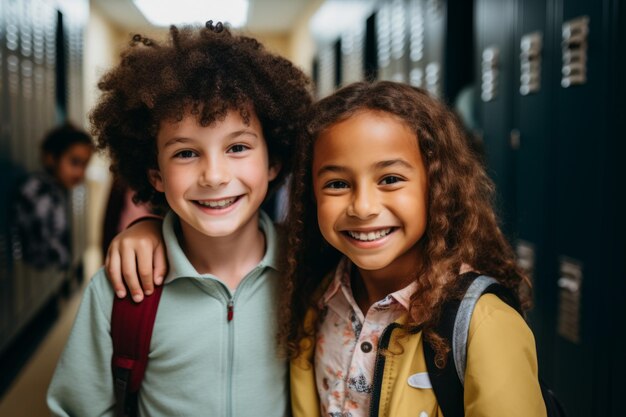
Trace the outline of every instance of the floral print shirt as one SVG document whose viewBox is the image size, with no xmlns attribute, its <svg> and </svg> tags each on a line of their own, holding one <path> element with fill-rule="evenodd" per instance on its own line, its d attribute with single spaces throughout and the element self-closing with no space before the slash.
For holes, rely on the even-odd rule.
<svg viewBox="0 0 626 417">
<path fill-rule="evenodd" d="M 320 301 L 320 326 L 317 334 L 315 356 L 315 377 L 323 416 L 334 417 L 366 417 L 369 412 L 378 340 L 384 329 L 390 324 L 408 312 L 411 294 L 415 291 L 415 282 L 391 294 L 372 305 L 364 316 L 354 299 L 351 288 L 350 279 L 352 264 L 348 259 L 343 259 L 337 267 L 334 278 L 329 287 Z"/>
</svg>

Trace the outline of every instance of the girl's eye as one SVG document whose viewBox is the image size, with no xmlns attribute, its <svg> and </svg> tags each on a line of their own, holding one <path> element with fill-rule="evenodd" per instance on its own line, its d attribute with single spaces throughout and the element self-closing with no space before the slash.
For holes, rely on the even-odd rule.
<svg viewBox="0 0 626 417">
<path fill-rule="evenodd" d="M 241 144 L 237 144 L 232 146 L 231 146 L 228 151 L 228 152 L 233 153 L 238 153 L 243 152 L 248 149 L 250 149 L 246 146 Z"/>
<path fill-rule="evenodd" d="M 348 184 L 346 182 L 342 181 L 334 181 L 327 183 L 324 187 L 324 188 L 331 189 L 341 189 L 348 188 Z"/>
<path fill-rule="evenodd" d="M 177 158 L 186 159 L 191 158 L 197 156 L 197 155 L 194 151 L 188 150 L 183 150 L 175 154 L 176 159 Z"/>
<path fill-rule="evenodd" d="M 389 185 L 397 183 L 403 181 L 403 179 L 397 176 L 390 175 L 382 179 L 380 183 L 383 185 Z"/>
</svg>

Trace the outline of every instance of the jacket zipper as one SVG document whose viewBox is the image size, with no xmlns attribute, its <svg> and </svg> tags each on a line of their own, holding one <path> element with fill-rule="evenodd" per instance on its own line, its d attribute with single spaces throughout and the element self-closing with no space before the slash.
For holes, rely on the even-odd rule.
<svg viewBox="0 0 626 417">
<path fill-rule="evenodd" d="M 376 358 L 374 370 L 372 395 L 371 396 L 369 415 L 371 417 L 378 417 L 380 404 L 380 398 L 382 386 L 382 378 L 384 373 L 385 359 L 386 361 L 385 355 L 380 351 L 388 348 L 392 332 L 396 328 L 401 326 L 397 323 L 392 323 L 384 329 L 379 340 L 376 353 Z"/>
<path fill-rule="evenodd" d="M 257 267 L 252 271 L 240 282 L 239 286 L 232 295 L 229 289 L 224 286 L 228 300 L 227 305 L 226 314 L 228 329 L 229 344 L 228 349 L 228 365 L 227 398 L 226 417 L 232 417 L 232 406 L 233 400 L 232 396 L 233 388 L 234 347 L 234 302 L 246 282 L 249 281 L 252 276 L 258 276 L 259 272 L 259 268 Z"/>
<path fill-rule="evenodd" d="M 232 297 L 228 302 L 227 307 L 227 321 L 230 322 L 231 322 L 234 316 L 234 305 Z"/>
<path fill-rule="evenodd" d="M 228 387 L 227 396 L 228 400 L 227 405 L 227 416 L 230 417 L 232 416 L 232 404 L 233 400 L 232 395 L 233 374 L 234 350 L 234 323 L 232 322 L 234 315 L 234 296 L 231 296 L 228 301 L 227 308 L 228 335 L 229 337 L 228 364 Z"/>
</svg>

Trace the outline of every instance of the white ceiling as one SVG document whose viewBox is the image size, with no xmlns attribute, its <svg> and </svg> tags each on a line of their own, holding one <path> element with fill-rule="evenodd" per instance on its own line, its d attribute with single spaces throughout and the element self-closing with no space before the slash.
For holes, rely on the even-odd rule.
<svg viewBox="0 0 626 417">
<path fill-rule="evenodd" d="M 243 29 L 251 32 L 274 33 L 282 33 L 290 30 L 307 5 L 316 0 L 249 0 L 250 2 L 247 25 Z M 94 5 L 110 20 L 124 30 L 145 30 L 154 29 L 135 6 L 132 0 L 90 0 Z M 212 16 L 207 16 L 205 20 L 209 20 Z"/>
</svg>

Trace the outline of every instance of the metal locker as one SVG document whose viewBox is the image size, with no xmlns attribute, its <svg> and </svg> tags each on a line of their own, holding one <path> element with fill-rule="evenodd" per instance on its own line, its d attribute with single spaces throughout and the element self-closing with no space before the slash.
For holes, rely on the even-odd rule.
<svg viewBox="0 0 626 417">
<path fill-rule="evenodd" d="M 41 0 L 0 0 L 0 197 L 5 205 L 0 216 L 0 352 L 4 351 L 15 337 L 59 288 L 66 276 L 66 272 L 49 269 L 36 270 L 21 262 L 20 244 L 11 233 L 9 203 L 16 182 L 24 173 L 40 169 L 40 141 L 45 133 L 59 123 L 56 110 L 55 93 L 57 89 L 56 70 L 56 48 L 57 8 L 62 2 Z M 85 114 L 82 102 L 82 34 L 87 14 L 73 13 L 73 66 L 71 70 L 73 96 L 71 100 L 74 121 L 82 126 Z M 75 213 L 77 247 L 84 247 L 84 192 L 77 194 L 74 202 L 80 212 Z M 72 6 L 84 11 L 88 10 L 88 2 L 84 0 L 81 4 L 73 1 Z"/>
<path fill-rule="evenodd" d="M 318 83 L 316 87 L 317 94 L 317 98 L 320 99 L 325 97 L 333 92 L 335 88 L 335 59 L 334 50 L 331 44 L 325 44 L 318 49 L 317 60 L 319 67 L 319 72 Z"/>
<path fill-rule="evenodd" d="M 620 94 L 625 94 L 621 77 L 610 77 L 614 70 L 610 62 L 624 51 L 616 48 L 615 30 L 619 27 L 614 10 L 618 10 L 620 1 L 592 2 L 577 0 L 562 0 L 555 3 L 554 33 L 554 49 L 558 52 L 553 82 L 555 89 L 553 113 L 556 156 L 554 170 L 556 185 L 554 192 L 554 243 L 558 273 L 555 277 L 559 286 L 558 308 L 557 312 L 558 334 L 555 341 L 555 388 L 563 392 L 573 415 L 609 415 L 609 380 L 619 381 L 623 375 L 612 375 L 608 359 L 614 344 L 624 340 L 624 336 L 611 325 L 611 318 L 619 316 L 620 311 L 608 302 L 615 292 L 611 287 L 621 285 L 617 276 L 622 275 L 621 255 L 609 256 L 622 238 L 616 227 L 619 215 L 613 211 L 616 193 L 624 185 L 607 173 L 617 171 L 611 149 L 617 146 L 615 139 L 620 133 L 615 130 L 615 121 L 608 116 L 613 110 L 609 105 Z M 572 269 L 572 263 L 580 268 L 579 286 L 572 285 Z M 593 390 L 589 389 L 589 381 L 593 381 Z"/>
<path fill-rule="evenodd" d="M 388 80 L 392 79 L 393 71 L 391 67 L 391 7 L 389 1 L 385 2 L 382 2 L 376 12 L 376 17 L 375 21 L 376 25 L 375 29 L 376 37 L 376 46 L 378 65 L 377 75 L 379 80 Z"/>
<path fill-rule="evenodd" d="M 424 0 L 409 0 L 407 7 L 408 21 L 409 27 L 408 31 L 409 45 L 409 66 L 408 83 L 416 87 L 425 88 L 425 23 Z"/>
<path fill-rule="evenodd" d="M 515 0 L 475 0 L 476 64 L 476 81 L 479 87 L 477 93 L 479 97 L 478 116 L 486 166 L 489 174 L 495 183 L 497 192 L 497 207 L 502 223 L 504 232 L 509 236 L 514 235 L 513 225 L 515 217 L 514 158 L 515 134 L 512 130 L 512 106 L 514 78 L 513 58 L 514 50 L 514 36 Z"/>
<path fill-rule="evenodd" d="M 551 101 L 555 88 L 550 76 L 554 71 L 554 48 L 552 24 L 553 15 L 542 0 L 531 0 L 517 3 L 517 19 L 513 58 L 513 112 L 512 129 L 519 136 L 514 146 L 514 170 L 516 217 L 513 225 L 516 235 L 512 243 L 518 254 L 526 248 L 532 248 L 533 262 L 529 276 L 531 280 L 534 307 L 529 314 L 529 322 L 536 337 L 540 375 L 550 386 L 554 386 L 554 343 L 556 323 L 557 284 L 554 278 L 554 254 L 553 235 L 550 231 L 550 220 L 551 194 L 555 186 L 551 169 L 553 158 L 554 139 L 552 129 Z M 518 256 L 519 262 L 524 262 L 524 256 Z"/>
<path fill-rule="evenodd" d="M 443 93 L 445 32 L 446 28 L 446 5 L 444 1 L 440 0 L 424 0 L 424 78 L 423 87 L 432 95 L 436 97 L 442 97 Z"/>
<path fill-rule="evenodd" d="M 341 69 L 342 73 L 341 79 L 343 85 L 347 85 L 353 82 L 364 80 L 365 38 L 365 22 L 362 24 L 342 34 L 340 43 L 341 47 L 342 63 Z"/>
<path fill-rule="evenodd" d="M 5 64 L 6 48 L 5 17 L 6 9 L 5 0 L 0 0 L 0 200 L 4 202 L 8 201 L 9 183 L 7 180 L 8 174 L 9 159 L 8 140 L 5 130 L 6 123 L 5 114 L 6 105 Z M 0 213 L 0 342 L 0 354 L 3 350 L 5 342 L 8 338 L 9 314 L 8 286 L 9 274 L 9 257 L 10 249 L 8 237 L 8 221 L 5 208 Z"/>
</svg>

